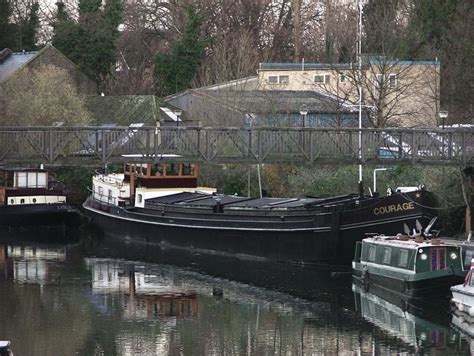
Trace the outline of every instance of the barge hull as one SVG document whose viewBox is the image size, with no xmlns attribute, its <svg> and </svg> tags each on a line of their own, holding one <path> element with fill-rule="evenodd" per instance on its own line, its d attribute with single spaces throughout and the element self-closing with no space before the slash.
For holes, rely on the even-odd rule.
<svg viewBox="0 0 474 356">
<path fill-rule="evenodd" d="M 382 229 L 388 233 L 401 231 L 404 222 L 414 225 L 416 219 L 421 220 L 428 219 L 422 213 L 402 218 L 373 223 L 344 225 L 328 224 L 324 226 L 311 228 L 279 230 L 269 228 L 265 229 L 250 229 L 243 226 L 239 228 L 227 228 L 207 226 L 199 226 L 199 224 L 173 225 L 177 221 L 171 217 L 154 217 L 151 222 L 147 217 L 132 213 L 120 207 L 106 206 L 98 204 L 94 207 L 89 199 L 84 205 L 92 220 L 106 235 L 115 238 L 155 244 L 163 244 L 215 253 L 261 257 L 273 260 L 309 263 L 326 263 L 342 265 L 350 262 L 353 257 L 355 244 L 363 238 L 365 233 L 370 230 L 372 225 L 375 231 Z"/>
<path fill-rule="evenodd" d="M 78 211 L 70 206 L 62 203 L 63 204 L 27 204 L 20 206 L 0 206 L 0 226 L 17 227 L 51 226 L 56 226 L 63 225 L 69 227 L 79 226 L 80 222 L 80 217 Z"/>
</svg>

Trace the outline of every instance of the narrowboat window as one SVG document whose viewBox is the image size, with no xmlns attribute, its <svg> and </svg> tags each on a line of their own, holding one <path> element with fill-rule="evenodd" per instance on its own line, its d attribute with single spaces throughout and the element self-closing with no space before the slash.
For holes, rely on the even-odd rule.
<svg viewBox="0 0 474 356">
<path fill-rule="evenodd" d="M 112 199 L 112 190 L 110 189 L 108 189 L 108 196 L 109 200 Z"/>
<path fill-rule="evenodd" d="M 442 270 L 446 269 L 446 249 L 444 248 L 434 248 L 432 249 L 431 250 L 431 270 L 433 271 L 438 270 Z"/>
<path fill-rule="evenodd" d="M 399 266 L 404 267 L 406 267 L 408 263 L 408 251 L 406 250 L 400 250 L 399 259 Z"/>
<path fill-rule="evenodd" d="M 24 204 L 25 203 L 25 199 L 22 198 L 20 201 L 21 204 Z"/>
<path fill-rule="evenodd" d="M 368 257 L 369 261 L 375 261 L 376 251 L 376 247 L 372 245 L 369 246 Z"/>
<path fill-rule="evenodd" d="M 161 164 L 157 163 L 156 163 L 151 166 L 151 175 L 154 176 L 162 176 L 163 174 L 163 166 Z"/>
<path fill-rule="evenodd" d="M 13 172 L 7 172 L 6 186 L 9 187 L 13 187 L 14 185 L 14 176 Z"/>
<path fill-rule="evenodd" d="M 47 174 L 45 173 L 41 173 L 40 171 L 37 176 L 37 187 L 40 188 L 46 188 L 47 186 Z"/>
<path fill-rule="evenodd" d="M 30 188 L 36 188 L 37 186 L 37 173 L 35 172 L 28 172 L 27 175 L 27 186 Z"/>
<path fill-rule="evenodd" d="M 390 264 L 391 260 L 391 248 L 384 248 L 384 252 L 383 261 L 384 264 Z"/>
<path fill-rule="evenodd" d="M 169 176 L 177 176 L 179 173 L 179 168 L 178 164 L 174 163 L 170 163 L 166 165 L 166 175 Z"/>
<path fill-rule="evenodd" d="M 14 199 L 11 199 L 10 202 L 12 205 L 16 202 L 15 201 Z"/>
<path fill-rule="evenodd" d="M 36 198 L 33 198 L 32 201 L 34 203 L 38 202 L 37 201 Z"/>
<path fill-rule="evenodd" d="M 25 172 L 17 172 L 16 177 L 15 187 L 22 188 L 26 188 L 27 186 L 27 173 Z"/>
<path fill-rule="evenodd" d="M 194 176 L 195 174 L 194 164 L 183 164 L 182 169 L 182 175 L 185 176 Z"/>
</svg>

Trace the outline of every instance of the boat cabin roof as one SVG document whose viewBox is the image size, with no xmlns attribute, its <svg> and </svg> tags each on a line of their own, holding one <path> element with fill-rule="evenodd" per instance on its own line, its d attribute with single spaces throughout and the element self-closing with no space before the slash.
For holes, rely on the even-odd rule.
<svg viewBox="0 0 474 356">
<path fill-rule="evenodd" d="M 156 204 L 167 204 L 201 206 L 211 207 L 217 205 L 218 203 L 227 207 L 243 209 L 248 208 L 262 208 L 266 209 L 291 208 L 295 208 L 307 206 L 307 203 L 317 199 L 279 198 L 256 198 L 233 196 L 217 194 L 212 194 L 200 192 L 184 192 L 155 198 L 147 199 L 147 203 Z"/>
<path fill-rule="evenodd" d="M 39 168 L 0 168 L 0 172 L 38 172 L 47 172 L 47 170 Z"/>
<path fill-rule="evenodd" d="M 415 239 L 403 240 L 396 236 L 377 235 L 373 237 L 365 238 L 361 241 L 364 243 L 376 244 L 386 246 L 397 247 L 407 249 L 413 249 L 433 247 L 446 246 L 456 246 L 455 244 L 447 243 L 441 240 L 440 244 L 434 244 L 429 240 L 426 239 L 422 242 L 416 242 Z"/>
</svg>

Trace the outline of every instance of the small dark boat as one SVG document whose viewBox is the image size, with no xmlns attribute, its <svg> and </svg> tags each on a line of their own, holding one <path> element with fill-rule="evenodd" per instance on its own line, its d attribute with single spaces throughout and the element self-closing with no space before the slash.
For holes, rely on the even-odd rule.
<svg viewBox="0 0 474 356">
<path fill-rule="evenodd" d="M 78 211 L 67 203 L 65 190 L 60 187 L 55 187 L 48 181 L 48 173 L 45 169 L 27 168 L 20 168 L 18 169 L 0 169 L 0 226 L 18 227 L 41 226 L 77 226 L 80 222 L 80 217 Z"/>
<path fill-rule="evenodd" d="M 9 341 L 0 341 L 0 356 L 13 356 L 13 354 L 10 348 L 11 344 L 11 342 Z"/>
<path fill-rule="evenodd" d="M 354 281 L 369 289 L 372 285 L 411 297 L 427 296 L 437 293 L 446 293 L 451 286 L 459 282 L 465 274 L 461 256 L 461 250 L 458 245 L 445 242 L 438 238 L 426 239 L 422 236 L 411 238 L 406 235 L 399 234 L 395 236 L 387 236 L 381 235 L 365 238 L 356 245 L 355 257 L 352 264 Z"/>
<path fill-rule="evenodd" d="M 422 188 L 406 192 L 395 192 L 386 196 L 363 196 L 352 194 L 325 199 L 307 198 L 254 198 L 216 194 L 215 189 L 198 187 L 197 182 L 198 167 L 194 164 L 178 163 L 126 163 L 123 174 L 95 174 L 91 194 L 82 206 L 106 234 L 123 239 L 131 239 L 145 242 L 171 245 L 235 255 L 251 255 L 277 260 L 304 262 L 346 264 L 352 260 L 356 240 L 361 240 L 367 232 L 382 231 L 388 234 L 400 231 L 404 223 L 414 224 L 417 219 L 426 223 L 433 215 L 433 210 L 427 207 L 433 204 L 431 194 Z"/>
</svg>

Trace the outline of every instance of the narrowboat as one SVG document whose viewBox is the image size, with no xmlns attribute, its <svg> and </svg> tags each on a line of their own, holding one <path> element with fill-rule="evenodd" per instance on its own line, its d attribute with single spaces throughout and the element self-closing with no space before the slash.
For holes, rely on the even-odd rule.
<svg viewBox="0 0 474 356">
<path fill-rule="evenodd" d="M 369 289 L 373 285 L 411 297 L 417 297 L 431 295 L 437 292 L 441 293 L 449 291 L 449 287 L 462 280 L 464 273 L 460 249 L 458 245 L 445 242 L 438 238 L 426 239 L 422 236 L 411 238 L 406 235 L 399 234 L 395 236 L 378 235 L 365 238 L 356 244 L 355 256 L 352 265 L 354 281 Z"/>
<path fill-rule="evenodd" d="M 80 216 L 77 210 L 67 203 L 65 189 L 59 186 L 55 186 L 49 180 L 49 175 L 47 171 L 41 168 L 20 168 L 14 169 L 0 168 L 0 226 L 13 227 L 64 226 L 77 226 L 80 222 Z"/>
<path fill-rule="evenodd" d="M 452 298 L 452 302 L 455 306 L 460 312 L 464 312 L 470 316 L 472 322 L 474 315 L 474 282 L 472 279 L 472 275 L 474 268 L 474 259 L 472 259 L 470 269 L 466 275 L 464 283 L 452 286 L 451 288 Z"/>
<path fill-rule="evenodd" d="M 97 173 L 92 179 L 92 191 L 82 206 L 92 219 L 106 234 L 123 239 L 170 245 L 226 254 L 256 256 L 274 260 L 300 262 L 347 264 L 352 260 L 356 241 L 360 240 L 368 232 L 381 231 L 394 234 L 400 230 L 405 222 L 414 226 L 417 219 L 425 223 L 434 215 L 433 210 L 426 207 L 434 205 L 432 195 L 426 189 L 418 189 L 406 192 L 397 192 L 384 196 L 369 196 L 354 194 L 322 199 L 314 198 L 256 198 L 218 194 L 214 188 L 198 187 L 198 165 L 164 160 L 142 163 L 133 161 L 125 164 L 123 173 Z"/>
</svg>

